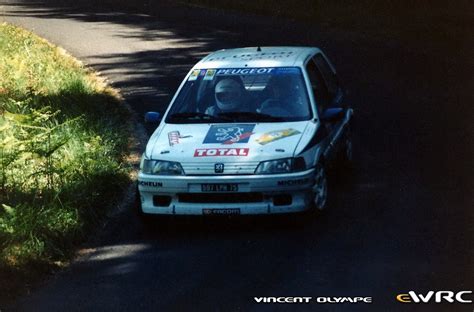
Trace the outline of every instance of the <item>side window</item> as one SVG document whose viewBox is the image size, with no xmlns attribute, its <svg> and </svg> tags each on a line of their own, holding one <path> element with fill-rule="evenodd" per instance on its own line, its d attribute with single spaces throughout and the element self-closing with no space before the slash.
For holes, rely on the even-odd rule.
<svg viewBox="0 0 474 312">
<path fill-rule="evenodd" d="M 332 70 L 330 66 L 322 55 L 322 54 L 318 53 L 313 59 L 320 70 L 323 76 L 328 88 L 329 94 L 330 92 L 331 97 L 335 96 L 337 93 L 339 88 L 337 76 L 335 74 Z"/>
<path fill-rule="evenodd" d="M 315 98 L 319 113 L 321 113 L 329 106 L 330 100 L 330 95 L 327 86 L 321 73 L 315 63 L 311 59 L 307 65 L 306 69 L 311 83 L 313 93 Z"/>
</svg>

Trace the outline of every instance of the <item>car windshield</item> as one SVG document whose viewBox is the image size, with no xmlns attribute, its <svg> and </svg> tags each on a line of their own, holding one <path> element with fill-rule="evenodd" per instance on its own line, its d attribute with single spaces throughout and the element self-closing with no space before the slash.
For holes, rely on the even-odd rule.
<svg viewBox="0 0 474 312">
<path fill-rule="evenodd" d="M 259 68 L 235 68 L 203 69 L 193 70 L 175 100 L 166 118 L 166 123 L 202 123 L 249 122 L 277 122 L 310 120 L 312 116 L 305 84 L 299 67 L 261 67 Z"/>
</svg>

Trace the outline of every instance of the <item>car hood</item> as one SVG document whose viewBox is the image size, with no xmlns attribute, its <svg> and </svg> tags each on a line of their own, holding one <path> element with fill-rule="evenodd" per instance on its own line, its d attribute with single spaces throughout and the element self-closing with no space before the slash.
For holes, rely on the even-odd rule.
<svg viewBox="0 0 474 312">
<path fill-rule="evenodd" d="M 298 122 L 272 123 L 243 123 L 209 124 L 163 124 L 157 129 L 148 142 L 145 155 L 149 159 L 176 161 L 181 163 L 186 174 L 209 174 L 214 173 L 214 164 L 221 163 L 226 165 L 225 173 L 246 174 L 253 173 L 256 167 L 262 161 L 289 157 L 293 157 L 296 149 L 305 134 L 309 121 L 300 121 Z"/>
</svg>

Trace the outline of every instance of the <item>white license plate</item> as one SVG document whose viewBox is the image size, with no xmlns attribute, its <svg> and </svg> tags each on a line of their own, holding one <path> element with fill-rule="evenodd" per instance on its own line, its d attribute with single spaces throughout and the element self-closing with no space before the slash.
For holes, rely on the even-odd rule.
<svg viewBox="0 0 474 312">
<path fill-rule="evenodd" d="M 201 184 L 201 191 L 204 192 L 237 192 L 238 190 L 238 184 Z"/>
</svg>

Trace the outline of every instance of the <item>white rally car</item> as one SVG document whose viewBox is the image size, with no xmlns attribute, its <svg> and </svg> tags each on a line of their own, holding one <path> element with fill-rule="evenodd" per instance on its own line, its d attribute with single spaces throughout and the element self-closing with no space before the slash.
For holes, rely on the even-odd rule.
<svg viewBox="0 0 474 312">
<path fill-rule="evenodd" d="M 217 51 L 207 56 L 194 66 L 183 81 L 162 119 L 158 113 L 150 112 L 145 115 L 146 122 L 161 122 L 150 138 L 142 158 L 138 177 L 139 211 L 142 215 L 160 214 L 177 215 L 248 214 L 272 214 L 298 212 L 312 209 L 316 211 L 324 209 L 327 201 L 327 189 L 326 168 L 334 159 L 350 162 L 352 155 L 352 146 L 349 127 L 353 110 L 343 102 L 343 94 L 335 70 L 324 54 L 318 48 L 306 47 L 258 47 Z"/>
</svg>

